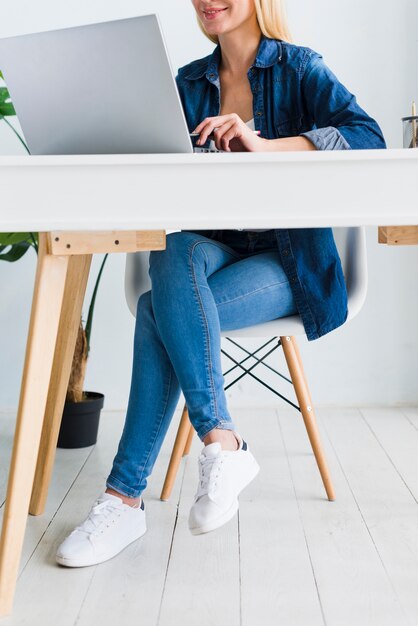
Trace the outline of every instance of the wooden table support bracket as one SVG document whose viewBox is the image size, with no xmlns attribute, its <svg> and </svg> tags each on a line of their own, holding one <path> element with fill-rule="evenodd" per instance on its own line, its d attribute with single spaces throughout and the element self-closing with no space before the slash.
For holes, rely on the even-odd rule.
<svg viewBox="0 0 418 626">
<path fill-rule="evenodd" d="M 54 231 L 47 233 L 49 253 L 55 255 L 76 255 L 85 254 L 122 252 L 126 253 L 147 250 L 156 250 L 165 249 L 166 241 L 166 235 L 165 230 L 159 230 L 155 231 L 96 231 L 92 232 L 80 231 Z"/>
<path fill-rule="evenodd" d="M 408 225 L 404 226 L 378 226 L 378 243 L 390 245 L 418 245 L 418 226 Z"/>
</svg>

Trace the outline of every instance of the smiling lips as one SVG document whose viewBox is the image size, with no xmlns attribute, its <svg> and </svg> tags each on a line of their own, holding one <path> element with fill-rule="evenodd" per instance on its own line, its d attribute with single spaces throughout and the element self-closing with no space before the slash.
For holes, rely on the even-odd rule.
<svg viewBox="0 0 418 626">
<path fill-rule="evenodd" d="M 211 20 L 215 18 L 227 9 L 225 8 L 223 9 L 217 9 L 203 10 L 204 17 L 209 20 Z"/>
</svg>

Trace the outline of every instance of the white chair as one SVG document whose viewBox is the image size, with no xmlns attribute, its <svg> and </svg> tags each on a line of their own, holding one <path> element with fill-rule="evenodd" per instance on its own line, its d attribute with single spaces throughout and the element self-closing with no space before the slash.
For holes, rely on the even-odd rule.
<svg viewBox="0 0 418 626">
<path fill-rule="evenodd" d="M 244 371 L 244 375 L 251 375 L 301 412 L 328 499 L 334 501 L 335 495 L 326 460 L 322 447 L 314 411 L 295 335 L 306 335 L 299 315 L 293 315 L 242 329 L 221 332 L 221 336 L 238 346 L 249 356 L 239 363 L 223 350 L 221 351 L 235 363 L 234 369 L 239 366 Z M 365 226 L 333 228 L 334 237 L 341 260 L 348 293 L 348 322 L 360 311 L 365 300 L 368 281 Z M 273 370 L 263 362 L 264 358 L 281 344 L 291 379 L 285 379 L 293 385 L 299 406 L 295 405 L 254 375 L 251 370 L 260 363 Z M 138 298 L 152 287 L 148 272 L 149 264 L 149 250 L 126 254 L 125 283 L 125 293 L 128 306 L 135 318 Z M 182 456 L 189 453 L 193 435 L 195 431 L 188 417 L 187 408 L 185 403 L 160 499 L 168 501 Z M 252 353 L 240 346 L 232 338 L 259 337 L 269 338 L 268 342 Z M 278 344 L 260 359 L 256 357 L 256 353 L 279 336 Z M 256 363 L 247 369 L 242 365 L 249 357 L 256 358 Z M 272 370 L 284 378 L 278 371 Z"/>
</svg>

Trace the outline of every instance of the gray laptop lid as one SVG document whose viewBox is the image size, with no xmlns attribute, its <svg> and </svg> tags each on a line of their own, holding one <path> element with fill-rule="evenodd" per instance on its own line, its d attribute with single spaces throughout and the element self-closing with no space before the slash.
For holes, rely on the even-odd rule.
<svg viewBox="0 0 418 626">
<path fill-rule="evenodd" d="M 31 154 L 193 153 L 193 149 L 158 17 L 152 14 L 142 16 L 0 39 L 0 66 Z"/>
</svg>

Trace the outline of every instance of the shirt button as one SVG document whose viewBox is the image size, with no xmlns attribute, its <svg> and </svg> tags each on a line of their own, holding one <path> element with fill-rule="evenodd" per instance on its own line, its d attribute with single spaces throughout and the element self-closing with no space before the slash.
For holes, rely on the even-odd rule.
<svg viewBox="0 0 418 626">
<path fill-rule="evenodd" d="M 256 114 L 258 116 L 262 116 L 262 112 L 261 111 L 257 111 Z"/>
<path fill-rule="evenodd" d="M 293 276 L 295 277 L 292 277 L 291 281 L 292 283 L 296 283 L 297 281 L 297 277 Z"/>
<path fill-rule="evenodd" d="M 210 74 L 209 75 L 210 78 L 214 78 L 215 76 L 216 75 L 212 73 Z"/>
<path fill-rule="evenodd" d="M 289 249 L 284 249 L 283 252 L 283 254 L 287 256 L 289 253 L 290 252 Z"/>
</svg>

